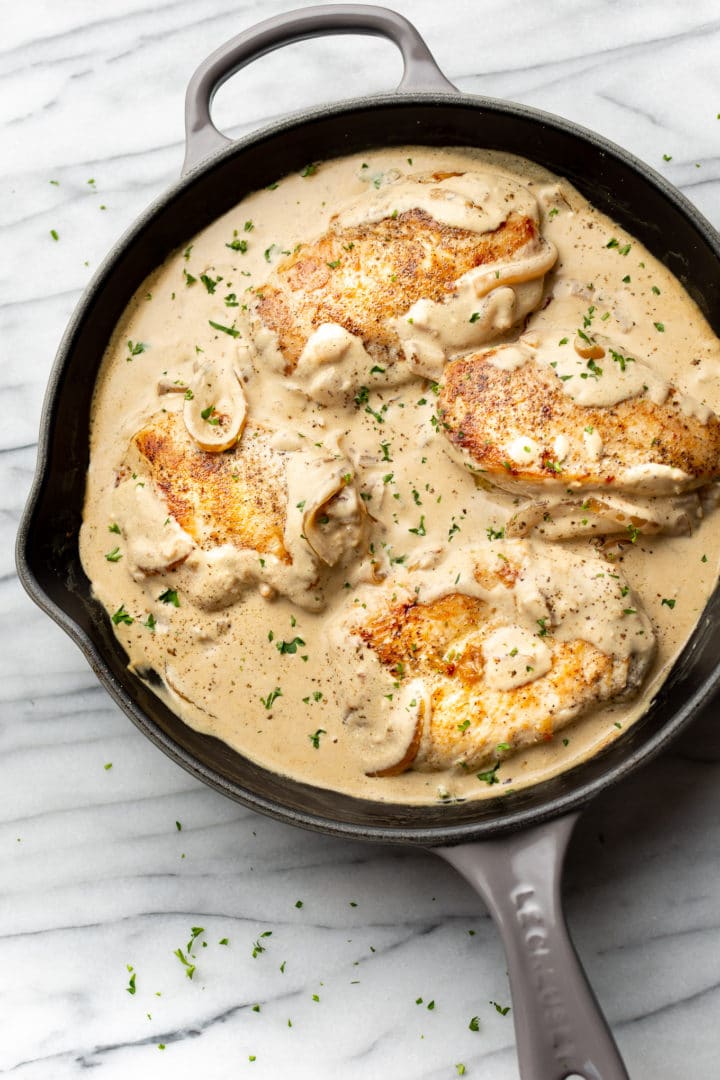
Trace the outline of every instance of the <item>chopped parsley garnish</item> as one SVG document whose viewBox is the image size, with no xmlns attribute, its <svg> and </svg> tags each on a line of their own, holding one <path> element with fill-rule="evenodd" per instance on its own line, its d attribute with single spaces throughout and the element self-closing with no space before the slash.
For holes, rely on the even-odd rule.
<svg viewBox="0 0 720 1080">
<path fill-rule="evenodd" d="M 109 771 L 113 766 L 112 767 L 112 762 L 108 762 L 103 765 L 105 771 Z"/>
<path fill-rule="evenodd" d="M 478 321 L 481 317 L 481 313 L 479 312 L 473 312 L 469 320 L 470 323 L 474 323 Z"/>
<path fill-rule="evenodd" d="M 183 267 L 183 274 L 185 278 L 186 287 L 189 287 L 197 282 L 197 278 L 191 274 L 185 269 Z"/>
<path fill-rule="evenodd" d="M 281 688 L 277 687 L 269 693 L 266 698 L 261 697 L 260 699 L 266 710 L 270 710 L 276 699 L 282 696 Z"/>
<path fill-rule="evenodd" d="M 539 627 L 538 636 L 543 637 L 547 635 L 548 629 L 546 625 L 547 617 L 543 617 L 536 620 Z"/>
<path fill-rule="evenodd" d="M 559 340 L 558 344 L 562 346 L 567 344 L 569 339 L 567 337 L 563 337 L 563 338 Z"/>
<path fill-rule="evenodd" d="M 318 163 L 310 163 L 303 168 L 300 173 L 300 177 L 308 177 L 316 174 L 318 170 Z"/>
<path fill-rule="evenodd" d="M 474 1016 L 470 1021 L 468 1026 L 470 1030 L 474 1032 L 478 1032 L 480 1027 L 480 1021 L 478 1016 Z"/>
<path fill-rule="evenodd" d="M 54 241 L 58 241 L 59 240 L 59 236 L 58 232 L 54 229 L 50 229 L 50 234 L 51 236 Z"/>
<path fill-rule="evenodd" d="M 105 554 L 106 560 L 110 562 L 118 562 L 122 557 L 119 547 L 116 546 L 113 550 Z"/>
<path fill-rule="evenodd" d="M 671 609 L 675 609 L 674 608 L 676 604 L 676 599 L 663 598 L 661 601 L 661 606 L 666 606 Z"/>
<path fill-rule="evenodd" d="M 666 153 L 662 155 L 664 162 L 668 162 L 672 160 L 672 155 L 666 154 Z"/>
<path fill-rule="evenodd" d="M 208 320 L 210 326 L 217 330 L 225 333 L 234 338 L 240 337 L 240 331 L 232 327 L 227 327 L 212 320 Z"/>
<path fill-rule="evenodd" d="M 201 418 L 213 426 L 218 426 L 220 422 L 218 417 L 215 413 L 215 407 L 213 403 L 201 411 Z"/>
<path fill-rule="evenodd" d="M 335 269 L 339 267 L 341 263 L 341 259 L 335 259 L 337 260 L 330 261 L 325 264 L 331 269 Z"/>
<path fill-rule="evenodd" d="M 654 326 L 658 332 L 664 332 L 665 330 L 665 325 L 661 322 L 654 322 Z"/>
<path fill-rule="evenodd" d="M 627 525 L 628 538 L 632 544 L 636 543 L 640 533 L 639 529 L 631 523 Z"/>
<path fill-rule="evenodd" d="M 634 362 L 634 358 L 626 356 L 610 347 L 609 351 L 614 362 L 618 363 L 622 372 L 624 372 L 628 363 Z"/>
<path fill-rule="evenodd" d="M 108 530 L 112 533 L 120 534 L 121 532 L 119 525 L 116 522 L 108 526 Z"/>
<path fill-rule="evenodd" d="M 382 461 L 392 461 L 392 459 L 389 452 L 390 448 L 390 443 L 385 442 L 380 444 L 382 452 Z"/>
<path fill-rule="evenodd" d="M 497 530 L 490 526 L 488 526 L 486 530 L 487 536 L 490 541 L 503 539 L 505 535 L 505 531 L 504 526 Z"/>
<path fill-rule="evenodd" d="M 247 240 L 236 237 L 230 242 L 225 244 L 225 246 L 232 250 L 245 254 L 248 249 L 248 244 Z"/>
<path fill-rule="evenodd" d="M 272 931 L 265 931 L 259 935 L 258 939 L 254 942 L 252 952 L 252 958 L 255 958 L 266 951 L 266 947 L 261 942 L 262 939 L 272 936 Z"/>
<path fill-rule="evenodd" d="M 204 273 L 200 275 L 200 279 L 205 286 L 207 291 L 211 295 L 215 293 L 217 285 L 222 278 L 220 276 L 216 279 L 211 278 L 208 274 Z"/>
<path fill-rule="evenodd" d="M 493 1005 L 498 1013 L 503 1016 L 505 1016 L 509 1013 L 511 1006 L 503 1006 L 499 1005 L 496 1001 L 490 1001 L 489 1004 Z"/>
<path fill-rule="evenodd" d="M 457 725 L 457 729 L 462 732 L 465 732 L 470 726 L 470 720 L 466 718 L 463 722 Z"/>
<path fill-rule="evenodd" d="M 417 527 L 408 529 L 408 533 L 409 532 L 418 536 L 426 536 L 425 519 L 423 514 L 420 519 L 419 525 Z"/>
<path fill-rule="evenodd" d="M 124 624 L 130 625 L 135 621 L 126 610 L 123 603 L 112 616 L 112 620 L 115 625 Z"/>
<path fill-rule="evenodd" d="M 177 591 L 173 589 L 167 588 L 158 598 L 158 600 L 166 604 L 170 604 L 179 609 L 180 605 Z"/>
<path fill-rule="evenodd" d="M 552 207 L 554 208 L 551 208 L 548 214 L 548 218 L 551 220 L 556 216 L 558 215 L 559 211 L 560 210 L 556 207 Z"/>
<path fill-rule="evenodd" d="M 656 295 L 660 295 L 660 290 L 657 286 L 653 285 L 652 288 L 652 292 Z"/>
<path fill-rule="evenodd" d="M 281 641 L 276 643 L 276 647 L 281 654 L 296 654 L 298 646 L 305 646 L 305 641 L 301 638 L 296 636 L 291 642 Z"/>
<path fill-rule="evenodd" d="M 128 340 L 127 345 L 131 357 L 133 357 L 142 353 L 146 350 L 147 346 L 144 342 L 136 342 L 134 343 L 130 340 Z"/>
<path fill-rule="evenodd" d="M 142 625 L 151 631 L 154 631 L 156 627 L 156 621 L 154 616 L 151 612 L 146 621 Z"/>
<path fill-rule="evenodd" d="M 307 735 L 312 744 L 315 749 L 319 749 L 320 745 L 320 739 L 321 735 L 328 733 L 323 729 L 318 728 L 315 733 Z"/>
<path fill-rule="evenodd" d="M 484 772 L 479 772 L 476 774 L 478 779 L 485 782 L 489 785 L 491 785 L 499 783 L 496 773 L 500 766 L 500 762 L 496 762 L 492 768 Z"/>
<path fill-rule="evenodd" d="M 126 988 L 127 992 L 132 995 L 135 995 L 136 991 L 136 974 L 133 969 L 132 965 L 127 965 L 127 969 L 131 974 L 129 980 L 128 986 Z"/>
<path fill-rule="evenodd" d="M 188 978 L 192 979 L 196 969 L 196 967 L 188 958 L 179 946 L 174 952 L 174 955 L 178 957 L 178 958 L 185 968 L 185 973 Z"/>
</svg>

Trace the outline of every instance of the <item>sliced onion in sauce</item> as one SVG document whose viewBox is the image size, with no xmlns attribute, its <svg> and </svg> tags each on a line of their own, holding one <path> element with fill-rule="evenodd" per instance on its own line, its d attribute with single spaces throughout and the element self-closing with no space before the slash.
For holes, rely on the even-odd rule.
<svg viewBox="0 0 720 1080">
<path fill-rule="evenodd" d="M 247 404 L 244 392 L 231 365 L 223 362 L 210 361 L 203 363 L 192 379 L 186 393 L 183 412 L 184 422 L 190 436 L 202 450 L 209 452 L 221 452 L 234 446 L 241 437 L 247 415 Z"/>
</svg>

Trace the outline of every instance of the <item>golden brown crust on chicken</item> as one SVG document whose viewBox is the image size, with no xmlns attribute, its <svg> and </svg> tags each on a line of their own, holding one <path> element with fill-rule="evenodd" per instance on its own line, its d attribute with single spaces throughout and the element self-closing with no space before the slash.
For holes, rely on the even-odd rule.
<svg viewBox="0 0 720 1080">
<path fill-rule="evenodd" d="M 293 371 L 308 339 L 321 324 L 335 323 L 362 340 L 369 354 L 376 359 L 393 360 L 400 341 L 389 320 L 403 315 L 419 299 L 442 301 L 454 293 L 456 280 L 469 270 L 510 257 L 538 238 L 538 225 L 529 217 L 512 212 L 498 229 L 484 234 L 439 223 L 419 207 L 365 225 L 331 229 L 314 243 L 300 245 L 296 252 L 277 267 L 271 280 L 259 289 L 253 309 L 261 325 L 277 334 L 287 373 Z"/>
<path fill-rule="evenodd" d="M 359 643 L 358 660 L 363 667 L 363 649 L 369 649 L 391 680 L 390 709 L 397 710 L 388 730 L 407 729 L 407 742 L 398 744 L 397 760 L 384 761 L 379 775 L 394 775 L 407 768 L 431 770 L 460 766 L 471 768 L 502 758 L 520 747 L 550 739 L 562 727 L 600 702 L 633 693 L 640 684 L 654 653 L 653 629 L 620 574 L 606 572 L 607 563 L 596 557 L 582 558 L 523 541 L 509 541 L 491 549 L 474 549 L 470 559 L 481 596 L 455 589 L 427 601 L 419 600 L 410 584 L 370 587 L 347 618 L 346 628 Z M 415 727 L 406 728 L 415 716 Z"/>
<path fill-rule="evenodd" d="M 613 489 L 630 492 L 641 486 L 635 471 L 638 466 L 658 466 L 679 471 L 686 476 L 675 481 L 676 490 L 690 490 L 716 477 L 720 463 L 720 420 L 712 414 L 706 423 L 682 410 L 680 393 L 671 387 L 665 401 L 659 405 L 646 396 L 636 396 L 602 408 L 577 404 L 563 389 L 561 381 L 551 369 L 529 362 L 509 371 L 491 363 L 496 349 L 454 360 L 445 369 L 438 409 L 444 435 L 471 466 L 504 488 L 516 482 L 541 486 L 549 480 L 584 489 Z M 519 445 L 523 438 L 539 444 L 540 450 L 528 464 L 511 459 L 506 448 L 514 442 Z M 602 456 L 596 461 L 588 451 L 584 434 L 594 432 L 602 447 Z M 559 435 L 567 440 L 567 450 L 560 461 L 554 442 Z"/>
<path fill-rule="evenodd" d="M 590 643 L 582 640 L 562 641 L 547 637 L 543 639 L 551 653 L 551 670 L 536 680 L 509 690 L 499 690 L 486 685 L 486 665 L 481 644 L 498 625 L 490 605 L 480 598 L 454 593 L 426 604 L 409 602 L 394 605 L 357 627 L 357 633 L 395 678 L 430 677 L 433 685 L 430 696 L 429 721 L 420 717 L 418 730 L 401 761 L 380 775 L 395 775 L 414 764 L 427 769 L 443 769 L 463 761 L 471 767 L 491 757 L 499 745 L 511 749 L 548 739 L 578 713 L 622 690 L 627 680 L 629 662 L 619 664 Z"/>
<path fill-rule="evenodd" d="M 426 750 L 421 765 L 423 769 L 441 769 L 462 762 L 467 768 L 475 767 L 491 759 L 500 760 L 510 752 L 535 743 L 548 741 L 571 720 L 592 706 L 613 696 L 619 690 L 618 673 L 613 671 L 613 660 L 588 642 L 577 640 L 570 642 L 551 643 L 552 667 L 547 674 L 533 682 L 509 691 L 489 689 L 483 682 L 482 657 L 478 649 L 460 657 L 457 670 L 461 686 L 455 686 L 445 682 L 431 692 L 432 707 Z"/>
<path fill-rule="evenodd" d="M 274 556 L 286 563 L 291 562 L 283 540 L 285 521 L 285 482 L 281 463 L 269 445 L 266 432 L 257 428 L 246 430 L 241 440 L 233 449 L 218 454 L 200 450 L 187 432 L 181 415 L 173 412 L 156 414 L 133 438 L 131 445 L 139 473 L 148 474 L 167 503 L 169 513 L 187 533 L 205 549 L 228 543 Z"/>
</svg>

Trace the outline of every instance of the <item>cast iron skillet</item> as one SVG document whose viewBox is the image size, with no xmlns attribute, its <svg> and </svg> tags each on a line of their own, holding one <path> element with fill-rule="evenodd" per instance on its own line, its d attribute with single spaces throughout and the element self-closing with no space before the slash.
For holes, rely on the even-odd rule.
<svg viewBox="0 0 720 1080">
<path fill-rule="evenodd" d="M 720 236 L 682 195 L 628 153 L 584 129 L 537 110 L 459 93 L 440 72 L 420 35 L 402 16 L 384 8 L 344 5 L 304 9 L 265 21 L 217 50 L 193 75 L 186 98 L 187 151 L 181 180 L 160 198 L 121 239 L 87 289 L 66 331 L 51 375 L 42 418 L 36 476 L 18 533 L 17 562 L 20 578 L 31 597 L 77 642 L 107 690 L 143 733 L 186 770 L 228 796 L 284 822 L 338 836 L 428 847 L 455 866 L 483 896 L 503 935 L 508 961 L 521 1074 L 525 1080 L 560 1080 L 571 1075 L 593 1080 L 619 1080 L 628 1076 L 582 970 L 564 924 L 559 889 L 564 852 L 579 810 L 594 796 L 659 752 L 705 705 L 720 682 L 718 647 L 712 635 L 720 604 L 720 590 L 715 590 L 691 639 L 646 715 L 606 750 L 564 774 L 523 791 L 480 802 L 418 807 L 361 800 L 291 780 L 263 769 L 219 741 L 187 728 L 147 687 L 127 672 L 125 655 L 80 566 L 77 540 L 88 460 L 88 418 L 95 373 L 112 330 L 136 286 L 172 251 L 251 192 L 311 162 L 371 148 L 413 143 L 490 148 L 521 154 L 568 178 L 589 199 L 647 245 L 685 285 L 715 329 L 720 332 Z M 402 51 L 405 72 L 397 92 L 307 111 L 232 143 L 213 126 L 209 111 L 214 92 L 229 77 L 252 60 L 284 44 L 321 34 L 352 33 L 386 36 Z"/>
</svg>

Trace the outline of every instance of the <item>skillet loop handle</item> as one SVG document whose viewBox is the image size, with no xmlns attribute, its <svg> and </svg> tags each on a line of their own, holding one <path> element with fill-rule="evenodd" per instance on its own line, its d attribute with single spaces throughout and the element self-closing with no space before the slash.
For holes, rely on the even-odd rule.
<svg viewBox="0 0 720 1080">
<path fill-rule="evenodd" d="M 224 82 L 251 62 L 284 45 L 319 36 L 341 34 L 361 34 L 388 38 L 400 49 L 405 67 L 398 91 L 435 91 L 457 93 L 457 89 L 443 75 L 420 34 L 411 23 L 398 13 L 381 7 L 348 4 L 311 7 L 297 10 L 267 19 L 221 46 L 200 65 L 192 77 L 187 89 L 185 109 L 186 131 L 186 153 L 182 171 L 183 175 L 205 158 L 230 144 L 231 140 L 219 132 L 212 122 L 210 110 L 214 95 Z"/>
<path fill-rule="evenodd" d="M 564 1080 L 568 1077 L 590 1080 L 630 1080 L 610 1031 L 592 991 L 569 936 L 561 906 L 560 887 L 565 851 L 578 815 L 574 814 L 508 837 L 433 850 L 456 868 L 483 897 L 503 939 L 508 965 L 521 1080 Z"/>
</svg>

